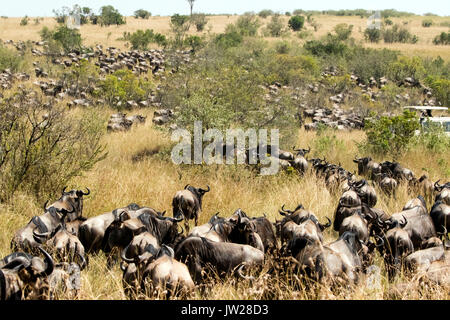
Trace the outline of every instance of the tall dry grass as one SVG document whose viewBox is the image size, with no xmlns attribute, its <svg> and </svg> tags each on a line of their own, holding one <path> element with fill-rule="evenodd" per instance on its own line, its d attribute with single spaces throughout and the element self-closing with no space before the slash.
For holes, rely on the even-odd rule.
<svg viewBox="0 0 450 320">
<path fill-rule="evenodd" d="M 275 176 L 260 176 L 244 166 L 209 165 L 176 166 L 170 161 L 168 152 L 172 143 L 168 134 L 152 125 L 152 109 L 135 111 L 148 116 L 146 124 L 125 133 L 112 133 L 105 136 L 102 142 L 107 146 L 108 156 L 92 170 L 81 177 L 74 178 L 69 187 L 79 188 L 88 187 L 93 191 L 84 201 L 84 216 L 91 217 L 127 205 L 132 202 L 167 211 L 170 216 L 172 196 L 187 184 L 204 187 L 209 184 L 212 190 L 205 195 L 203 209 L 199 220 L 200 224 L 207 222 L 214 213 L 219 212 L 221 216 L 229 216 L 239 207 L 251 216 L 260 216 L 264 214 L 273 222 L 281 218 L 278 211 L 283 204 L 288 208 L 294 208 L 300 203 L 317 215 L 321 221 L 333 216 L 340 194 L 329 192 L 323 180 L 319 179 L 311 172 L 302 177 L 293 174 L 281 173 Z M 389 284 L 383 271 L 379 288 L 370 288 L 362 279 L 362 285 L 350 288 L 343 286 L 338 290 L 332 290 L 326 286 L 315 285 L 314 289 L 294 288 L 288 279 L 274 279 L 268 276 L 265 268 L 253 284 L 246 281 L 237 283 L 231 278 L 219 279 L 214 286 L 203 294 L 197 292 L 192 299 L 258 299 L 265 298 L 288 299 L 380 299 L 391 298 L 389 294 L 393 284 Z M 90 264 L 82 273 L 82 287 L 78 299 L 126 299 L 122 287 L 122 272 L 117 264 L 110 271 L 106 267 L 106 257 L 101 253 L 90 257 Z M 11 203 L 0 205 L 0 257 L 10 253 L 9 244 L 16 230 L 27 223 L 34 216 L 42 213 L 42 205 L 47 199 L 35 200 L 26 195 L 17 194 Z M 296 146 L 312 146 L 312 156 L 325 156 L 330 161 L 341 164 L 349 170 L 356 171 L 356 164 L 351 160 L 359 153 L 355 143 L 364 139 L 364 133 L 360 131 L 330 133 L 339 142 L 319 154 L 315 148 L 322 136 L 300 129 Z M 418 175 L 422 174 L 422 168 L 428 168 L 431 179 L 449 179 L 444 174 L 446 169 L 437 164 L 440 155 L 414 152 L 405 155 L 400 162 Z M 384 196 L 377 187 L 378 199 L 377 207 L 391 214 L 401 210 L 406 201 L 417 195 L 409 194 L 406 186 L 401 184 L 395 199 Z M 450 294 L 441 288 L 421 288 L 418 283 L 412 283 L 423 292 L 419 296 L 434 299 L 448 299 Z M 141 151 L 159 149 L 158 153 L 133 162 L 133 156 Z M 337 238 L 337 233 L 329 229 L 324 234 L 326 243 Z M 106 119 L 113 111 L 106 108 L 101 111 Z M 413 293 L 402 291 L 400 298 L 408 298 Z M 375 264 L 383 270 L 382 260 L 378 257 Z M 60 196 L 55 193 L 53 200 Z M 403 282 L 404 277 L 396 281 Z M 59 298 L 70 298 L 63 295 Z"/>
</svg>

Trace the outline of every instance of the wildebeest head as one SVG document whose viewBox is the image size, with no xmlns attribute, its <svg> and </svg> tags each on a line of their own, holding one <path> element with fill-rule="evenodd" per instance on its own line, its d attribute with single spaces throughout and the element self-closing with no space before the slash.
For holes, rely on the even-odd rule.
<svg viewBox="0 0 450 320">
<path fill-rule="evenodd" d="M 75 211 L 67 215 L 68 221 L 72 221 L 83 215 L 82 214 L 83 206 L 83 196 L 90 195 L 90 191 L 87 187 L 87 192 L 83 192 L 82 190 L 78 190 L 74 189 L 66 192 L 66 187 L 64 187 L 61 196 L 59 200 L 52 204 L 52 206 L 69 209 L 72 206 L 75 210 Z"/>
<path fill-rule="evenodd" d="M 356 158 L 356 156 L 354 160 L 353 158 L 353 162 L 358 164 L 358 174 L 361 175 L 367 172 L 369 162 L 372 161 L 372 157 Z"/>
<path fill-rule="evenodd" d="M 309 146 L 308 149 L 296 149 L 295 145 L 294 147 L 293 145 L 293 151 L 295 151 L 297 156 L 300 156 L 305 157 L 305 155 L 311 151 L 311 149 Z"/>
</svg>

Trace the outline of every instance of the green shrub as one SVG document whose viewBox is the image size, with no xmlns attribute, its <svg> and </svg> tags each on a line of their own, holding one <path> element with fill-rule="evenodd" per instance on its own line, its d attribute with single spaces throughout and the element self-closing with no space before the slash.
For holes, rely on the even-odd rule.
<svg viewBox="0 0 450 320">
<path fill-rule="evenodd" d="M 243 36 L 256 36 L 259 28 L 261 24 L 257 16 L 255 15 L 250 14 L 246 14 L 239 17 L 235 24 L 229 24 L 226 28 L 225 32 L 227 33 L 236 32 Z"/>
<path fill-rule="evenodd" d="M 268 17 L 269 16 L 273 15 L 274 13 L 273 11 L 268 9 L 263 9 L 265 10 L 261 10 L 258 14 L 258 16 L 264 19 Z"/>
<path fill-rule="evenodd" d="M 335 31 L 338 40 L 343 41 L 348 40 L 352 32 L 353 26 L 354 25 L 347 25 L 346 23 L 342 23 L 337 25 L 332 29 Z"/>
<path fill-rule="evenodd" d="M 342 56 L 348 51 L 348 46 L 344 43 L 333 36 L 329 35 L 325 39 L 321 40 L 313 40 L 305 42 L 304 48 L 311 53 L 316 56 L 324 57 L 329 55 Z"/>
<path fill-rule="evenodd" d="M 419 121 L 415 113 L 405 110 L 402 115 L 391 117 L 382 116 L 376 119 L 370 120 L 366 120 L 364 130 L 366 134 L 367 138 L 359 147 L 363 152 L 368 152 L 374 154 L 385 155 L 383 156 L 389 155 L 396 159 L 407 151 L 415 135 L 415 131 L 419 129 L 420 127 Z"/>
<path fill-rule="evenodd" d="M 422 26 L 425 27 L 431 27 L 433 24 L 433 20 L 429 19 L 424 19 L 422 22 Z"/>
<path fill-rule="evenodd" d="M 284 25 L 280 15 L 277 14 L 272 16 L 271 21 L 267 24 L 266 29 L 268 34 L 273 37 L 278 37 L 282 36 L 285 31 Z"/>
<path fill-rule="evenodd" d="M 190 36 L 185 39 L 186 46 L 191 48 L 192 52 L 194 53 L 204 46 L 205 44 L 205 43 L 201 37 L 194 35 Z"/>
<path fill-rule="evenodd" d="M 126 22 L 124 18 L 119 12 L 119 11 L 112 6 L 110 5 L 106 5 L 108 6 L 102 6 L 100 10 L 100 18 L 99 16 L 101 26 L 120 25 L 125 24 Z"/>
<path fill-rule="evenodd" d="M 28 16 L 26 16 L 22 18 L 20 22 L 20 26 L 24 26 L 28 25 L 28 23 L 30 19 L 29 20 Z"/>
<path fill-rule="evenodd" d="M 420 130 L 420 134 L 416 136 L 414 140 L 414 144 L 419 147 L 424 147 L 428 150 L 437 153 L 443 153 L 447 152 L 450 148 L 450 137 L 447 136 L 442 125 L 438 123 L 425 120 L 425 122 Z"/>
<path fill-rule="evenodd" d="M 376 28 L 366 28 L 364 32 L 364 36 L 365 40 L 373 43 L 377 43 L 380 41 L 381 37 L 381 33 L 380 29 Z"/>
<path fill-rule="evenodd" d="M 99 88 L 93 94 L 104 99 L 108 105 L 120 111 L 127 108 L 127 101 L 133 100 L 134 101 L 138 101 L 145 100 L 153 88 L 153 84 L 138 77 L 129 70 L 119 70 L 110 75 L 107 75 L 105 80 L 101 81 L 99 84 Z"/>
<path fill-rule="evenodd" d="M 432 89 L 433 93 L 437 100 L 439 102 L 444 106 L 450 106 L 450 80 L 445 78 L 443 78 L 437 77 L 429 76 L 425 79 L 425 83 Z"/>
<path fill-rule="evenodd" d="M 288 22 L 289 27 L 294 31 L 298 31 L 302 29 L 304 25 L 305 19 L 303 16 L 296 15 L 291 17 Z"/>
<path fill-rule="evenodd" d="M 384 24 L 387 25 L 393 25 L 393 21 L 391 19 L 387 18 L 384 19 Z"/>
<path fill-rule="evenodd" d="M 133 50 L 147 50 L 150 43 L 156 43 L 162 46 L 166 46 L 167 40 L 163 34 L 155 33 L 152 29 L 148 29 L 144 31 L 142 30 L 138 30 L 132 34 L 124 32 L 124 36 L 123 36 L 122 40 L 129 41 L 131 44 Z"/>
<path fill-rule="evenodd" d="M 405 28 L 397 24 L 393 26 L 394 27 L 384 29 L 382 33 L 383 33 L 383 38 L 385 43 L 392 43 L 396 42 L 405 43 L 415 43 L 419 40 L 417 36 L 412 34 Z"/>
<path fill-rule="evenodd" d="M 303 39 L 307 39 L 312 37 L 313 35 L 312 31 L 308 30 L 302 30 L 298 32 L 297 33 L 298 38 Z"/>
<path fill-rule="evenodd" d="M 450 44 L 450 32 L 442 32 L 441 34 L 437 36 L 433 39 L 433 43 L 436 45 L 446 45 Z"/>
<path fill-rule="evenodd" d="M 4 47 L 1 43 L 0 46 L 0 70 L 9 69 L 13 72 L 16 72 L 21 71 L 25 63 L 25 60 L 23 56 L 17 54 L 16 52 Z"/>
<path fill-rule="evenodd" d="M 199 32 L 203 31 L 208 21 L 205 14 L 198 13 L 194 13 L 190 18 L 194 25 L 195 25 L 197 32 Z"/>
<path fill-rule="evenodd" d="M 416 57 L 408 58 L 410 57 L 400 56 L 397 61 L 391 63 L 389 66 L 387 74 L 388 74 L 388 78 L 394 81 L 399 83 L 403 82 L 406 77 L 411 77 L 417 81 L 422 79 L 425 75 L 426 71 L 423 65 L 422 58 Z"/>
<path fill-rule="evenodd" d="M 149 19 L 150 16 L 151 18 L 151 13 L 148 11 L 143 9 L 139 9 L 134 12 L 134 16 L 136 19 L 140 18 L 145 19 Z"/>
<path fill-rule="evenodd" d="M 291 47 L 291 45 L 286 41 L 280 41 L 276 43 L 275 44 L 275 51 L 280 54 L 286 54 L 290 51 Z"/>
<path fill-rule="evenodd" d="M 71 29 L 64 25 L 58 25 L 54 30 L 50 30 L 46 25 L 40 32 L 41 40 L 49 42 L 49 47 L 53 51 L 59 50 L 60 48 L 64 50 L 65 53 L 68 53 L 76 49 L 81 49 L 82 44 L 82 40 L 79 31 L 75 29 Z"/>
<path fill-rule="evenodd" d="M 228 48 L 235 47 L 239 46 L 242 42 L 243 40 L 243 36 L 236 31 L 231 31 L 233 32 L 229 32 L 221 34 L 220 34 L 214 38 L 214 40 L 215 44 L 223 48 Z"/>
<path fill-rule="evenodd" d="M 100 143 L 100 139 L 105 132 L 104 122 L 95 110 L 88 110 L 83 114 L 74 115 L 69 113 L 66 107 L 59 107 L 42 100 L 37 92 L 33 95 L 28 91 L 21 90 L 2 100 L 0 106 L 0 201 L 6 200 L 18 191 L 28 192 L 38 197 L 47 197 L 52 194 L 56 194 L 74 177 L 84 173 L 105 157 L 104 148 Z M 46 118 L 42 117 L 46 113 Z"/>
</svg>

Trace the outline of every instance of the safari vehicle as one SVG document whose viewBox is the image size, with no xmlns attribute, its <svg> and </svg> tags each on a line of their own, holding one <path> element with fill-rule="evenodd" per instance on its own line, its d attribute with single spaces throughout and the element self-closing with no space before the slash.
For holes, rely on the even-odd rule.
<svg viewBox="0 0 450 320">
<path fill-rule="evenodd" d="M 443 107 L 421 106 L 407 106 L 403 108 L 416 111 L 421 111 L 420 118 L 420 123 L 424 131 L 425 131 L 430 127 L 430 123 L 440 124 L 445 132 L 447 136 L 450 136 L 450 117 L 444 115 L 448 115 L 448 107 Z M 416 134 L 420 134 L 420 131 L 417 131 Z M 433 116 L 433 112 L 435 113 Z M 435 115 L 438 114 L 438 116 Z"/>
</svg>

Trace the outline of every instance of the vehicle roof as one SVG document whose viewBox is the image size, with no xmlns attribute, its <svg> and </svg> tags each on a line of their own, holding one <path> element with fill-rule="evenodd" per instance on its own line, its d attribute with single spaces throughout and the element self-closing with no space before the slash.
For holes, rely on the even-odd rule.
<svg viewBox="0 0 450 320">
<path fill-rule="evenodd" d="M 445 122 L 446 121 L 450 121 L 450 117 L 428 117 L 430 118 L 426 118 L 429 119 L 431 121 L 441 121 Z"/>
</svg>

